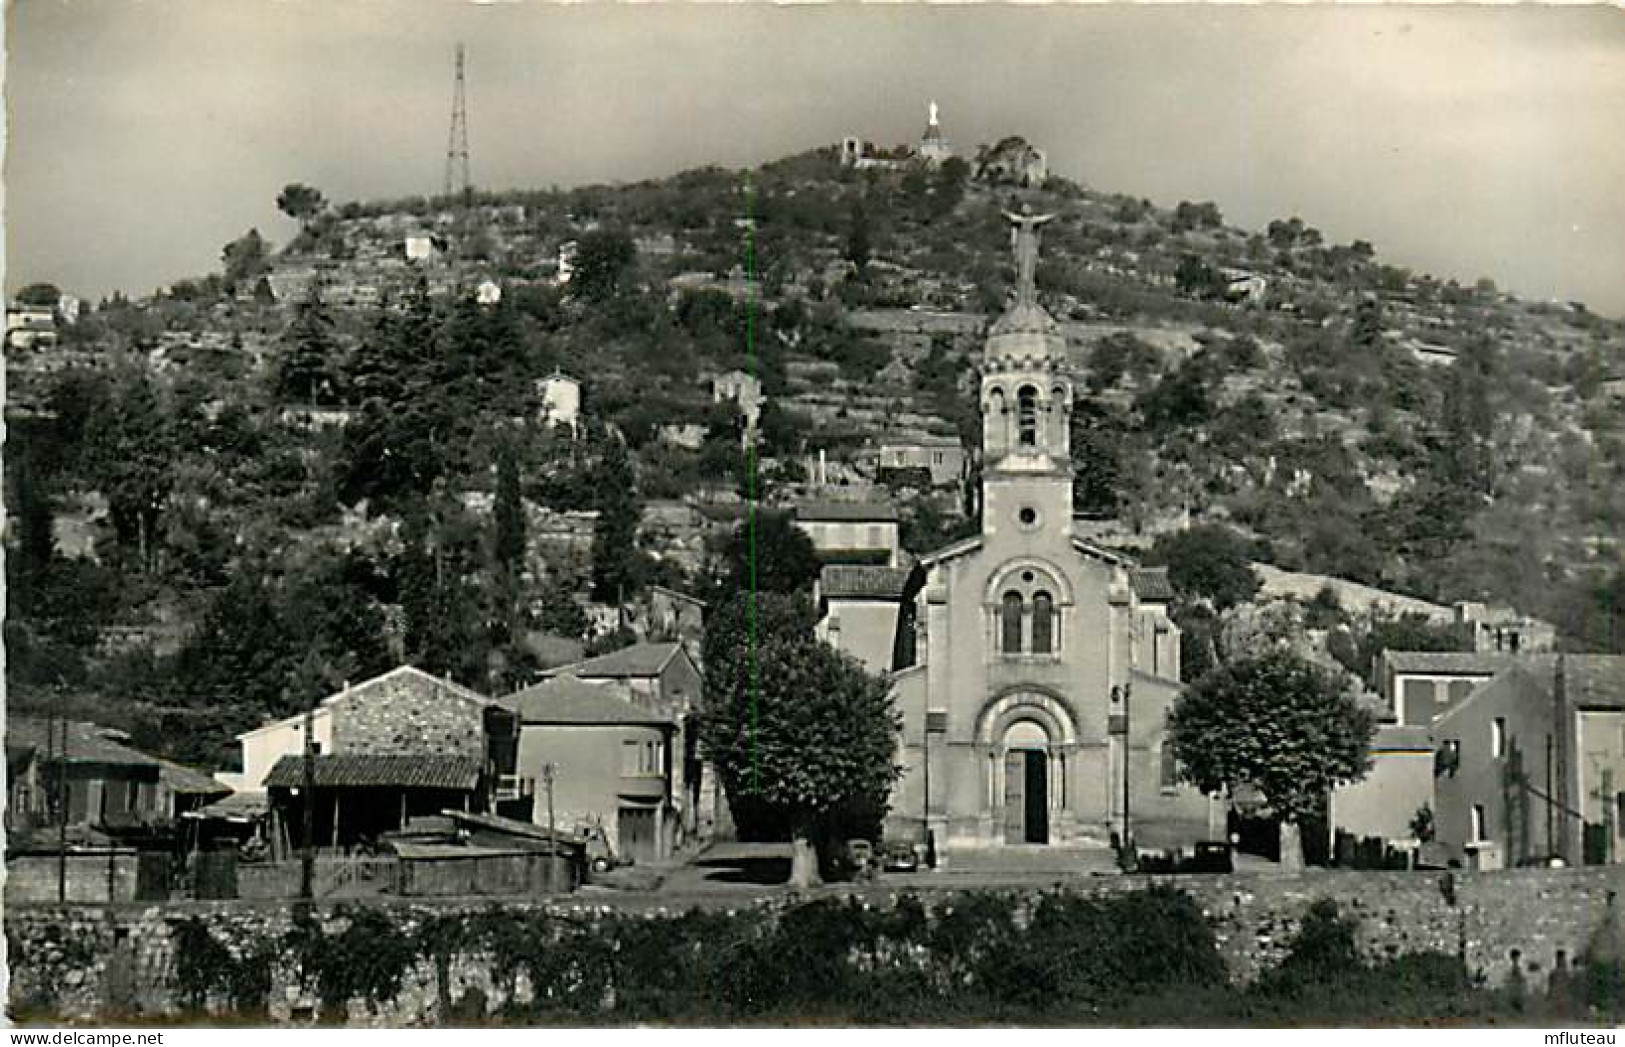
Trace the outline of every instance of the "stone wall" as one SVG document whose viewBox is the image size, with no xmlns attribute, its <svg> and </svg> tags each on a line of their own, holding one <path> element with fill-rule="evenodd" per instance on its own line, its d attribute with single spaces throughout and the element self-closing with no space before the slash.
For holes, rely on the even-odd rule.
<svg viewBox="0 0 1625 1047">
<path fill-rule="evenodd" d="M 1464 955 L 1469 968 L 1500 984 L 1518 968 L 1527 986 L 1539 991 L 1556 965 L 1578 959 L 1594 941 L 1617 950 L 1623 933 L 1618 867 L 1445 874 L 1425 873 L 1330 873 L 1302 877 L 1220 876 L 1103 879 L 1077 884 L 1077 891 L 1097 894 L 1144 888 L 1152 879 L 1190 892 L 1210 922 L 1233 981 L 1246 982 L 1282 958 L 1308 905 L 1319 898 L 1335 899 L 1342 914 L 1360 917 L 1359 945 L 1373 960 L 1425 950 Z M 269 947 L 295 926 L 287 905 L 191 902 L 149 907 L 9 906 L 5 916 L 12 1006 L 17 1017 L 79 1019 L 174 1015 L 187 1008 L 176 951 L 183 924 L 195 916 L 232 955 Z M 499 985 L 490 958 L 476 952 L 412 958 L 393 996 L 379 1002 L 351 999 L 346 1010 L 349 1023 L 394 1026 L 466 1021 L 477 1015 L 452 1011 L 459 1001 L 483 1013 L 510 1001 L 525 1003 L 532 990 L 523 977 Z M 315 1017 L 315 987 L 300 983 L 286 957 L 271 964 L 271 987 L 264 1009 L 242 1018 L 286 1022 Z M 490 912 L 489 904 L 386 903 L 392 924 L 407 941 L 433 919 Z M 576 902 L 551 904 L 513 903 L 504 912 L 540 909 L 590 924 L 622 910 Z M 348 927 L 348 916 L 332 907 L 318 906 L 312 913 L 330 937 Z M 933 888 L 916 892 L 929 910 L 954 903 L 961 892 Z M 864 899 L 882 906 L 895 902 L 899 892 L 872 887 Z M 652 896 L 644 903 L 649 919 L 669 916 L 664 901 Z M 230 1001 L 211 996 L 204 1006 L 215 1016 L 227 1013 Z M 764 919 L 786 902 L 780 899 L 762 904 Z M 1029 888 L 1018 896 L 1027 906 L 1040 894 Z"/>
<path fill-rule="evenodd" d="M 485 745 L 482 703 L 463 690 L 419 672 L 393 672 L 347 692 L 340 701 L 333 727 L 333 752 L 338 753 L 433 755 L 484 757 Z"/>
<path fill-rule="evenodd" d="M 52 854 L 24 854 L 11 856 L 5 863 L 4 899 L 7 905 L 38 903 L 51 904 L 58 900 L 64 871 L 67 900 L 71 903 L 105 903 L 111 888 L 115 901 L 130 901 L 136 896 L 137 860 L 135 852 L 120 852 L 110 856 L 105 851 L 99 854 L 68 854 L 65 861 Z"/>
</svg>

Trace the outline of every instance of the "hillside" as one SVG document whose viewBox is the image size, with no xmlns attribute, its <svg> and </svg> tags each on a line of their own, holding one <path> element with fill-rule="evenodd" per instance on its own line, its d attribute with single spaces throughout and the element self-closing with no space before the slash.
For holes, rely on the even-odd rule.
<svg viewBox="0 0 1625 1047">
<path fill-rule="evenodd" d="M 1261 560 L 1440 601 L 1504 602 L 1556 622 L 1571 647 L 1625 650 L 1624 325 L 1573 305 L 1522 302 L 1484 281 L 1468 288 L 1382 263 L 1370 244 L 1331 245 L 1296 216 L 1254 232 L 1230 227 L 1211 203 L 1156 204 L 1053 177 L 1031 187 L 987 150 L 980 162 L 852 168 L 828 147 L 743 172 L 709 168 L 630 185 L 314 207 L 297 239 L 278 250 L 251 232 L 223 249 L 223 270 L 136 300 L 116 297 L 59 326 L 56 342 L 9 351 L 8 504 L 14 507 L 7 683 L 20 708 L 59 695 L 111 721 L 146 727 L 157 750 L 217 762 L 230 734 L 400 659 L 499 691 L 570 643 L 602 644 L 649 584 L 708 592 L 710 556 L 752 490 L 772 507 L 803 497 L 892 497 L 902 505 L 908 546 L 921 551 L 970 527 L 964 490 L 880 467 L 880 448 L 958 435 L 976 446 L 975 368 L 984 320 L 1001 308 L 1010 279 L 1007 207 L 1051 212 L 1038 279 L 1046 307 L 1062 322 L 1086 391 L 1074 415 L 1078 508 L 1108 540 L 1133 548 L 1190 520 L 1225 520 L 1249 535 Z M 759 474 L 750 475 L 735 407 L 714 402 L 708 378 L 740 367 L 763 381 Z M 582 381 L 584 426 L 577 439 L 543 420 L 541 381 L 558 369 Z"/>
</svg>

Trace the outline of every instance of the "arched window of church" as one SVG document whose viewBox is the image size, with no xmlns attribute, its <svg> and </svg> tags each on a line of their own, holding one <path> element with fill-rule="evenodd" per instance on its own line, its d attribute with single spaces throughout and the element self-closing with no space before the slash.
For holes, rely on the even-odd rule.
<svg viewBox="0 0 1625 1047">
<path fill-rule="evenodd" d="M 1019 653 L 1022 649 L 1022 633 L 1023 599 L 1020 593 L 1011 591 L 1004 594 L 1001 607 L 1001 650 L 1007 653 Z"/>
<path fill-rule="evenodd" d="M 1031 386 L 1023 386 L 1018 392 L 1018 440 L 1021 445 L 1032 446 L 1036 444 L 1037 432 L 1037 390 Z"/>
<path fill-rule="evenodd" d="M 1039 592 L 1034 597 L 1033 604 L 1032 653 L 1047 654 L 1053 651 L 1054 609 L 1052 597 L 1046 592 Z"/>
</svg>

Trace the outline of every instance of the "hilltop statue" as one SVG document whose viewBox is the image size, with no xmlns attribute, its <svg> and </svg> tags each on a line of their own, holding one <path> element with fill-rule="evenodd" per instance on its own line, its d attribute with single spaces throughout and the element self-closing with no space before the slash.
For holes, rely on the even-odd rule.
<svg viewBox="0 0 1625 1047">
<path fill-rule="evenodd" d="M 938 125 L 938 104 L 933 100 L 929 102 L 928 108 L 929 118 L 928 123 L 932 126 Z"/>
<path fill-rule="evenodd" d="M 1013 224 L 1012 243 L 1017 263 L 1017 304 L 1036 304 L 1035 276 L 1039 247 L 1039 227 L 1053 219 L 1054 214 L 1036 215 L 1032 214 L 1030 205 L 1024 204 L 1020 215 L 1005 211 L 1003 216 Z"/>
</svg>

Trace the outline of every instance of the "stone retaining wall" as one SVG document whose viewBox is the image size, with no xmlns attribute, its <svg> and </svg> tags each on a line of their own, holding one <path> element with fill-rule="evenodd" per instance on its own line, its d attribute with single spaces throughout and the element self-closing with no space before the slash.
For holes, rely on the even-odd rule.
<svg viewBox="0 0 1625 1047">
<path fill-rule="evenodd" d="M 1592 944 L 1617 953 L 1624 930 L 1619 867 L 1563 870 L 1519 870 L 1489 873 L 1319 873 L 1297 878 L 1256 876 L 1204 876 L 1105 878 L 1071 885 L 1078 893 L 1097 894 L 1137 889 L 1157 881 L 1186 891 L 1203 907 L 1233 981 L 1245 983 L 1280 959 L 1310 903 L 1321 898 L 1334 899 L 1342 914 L 1360 917 L 1360 946 L 1374 959 L 1424 951 L 1464 955 L 1469 968 L 1501 984 L 1518 972 L 1528 987 L 1543 988 L 1552 969 L 1580 957 Z M 176 929 L 188 918 L 199 918 L 215 940 L 234 952 L 277 940 L 295 925 L 290 905 L 261 902 L 177 903 L 155 906 L 11 905 L 5 915 L 12 1005 L 23 1019 L 45 1012 L 67 1020 L 177 1014 L 184 1003 L 176 956 Z M 439 965 L 425 957 L 413 961 L 393 998 L 374 1004 L 351 1000 L 348 1021 L 393 1026 L 446 1022 L 454 1001 L 475 999 L 479 1008 L 530 996 L 524 977 L 507 987 L 496 985 L 491 964 L 477 954 L 458 954 Z M 277 964 L 264 1018 L 285 1023 L 314 1016 L 312 988 L 298 984 L 285 964 Z M 411 935 L 429 919 L 487 911 L 490 904 L 465 901 L 441 903 L 388 903 L 393 924 Z M 651 897 L 614 908 L 577 903 L 513 903 L 514 910 L 546 907 L 553 914 L 588 921 L 642 908 L 649 918 L 663 918 L 670 903 Z M 960 892 L 934 887 L 916 892 L 929 910 L 954 900 Z M 335 934 L 346 919 L 331 906 L 317 906 L 313 915 Z M 900 892 L 873 887 L 858 893 L 873 905 L 892 905 Z M 1042 892 L 1031 889 L 1014 892 L 1024 903 L 1036 902 Z M 207 1009 L 219 1015 L 228 1001 L 210 998 Z M 786 898 L 757 903 L 766 910 L 783 906 Z"/>
</svg>

